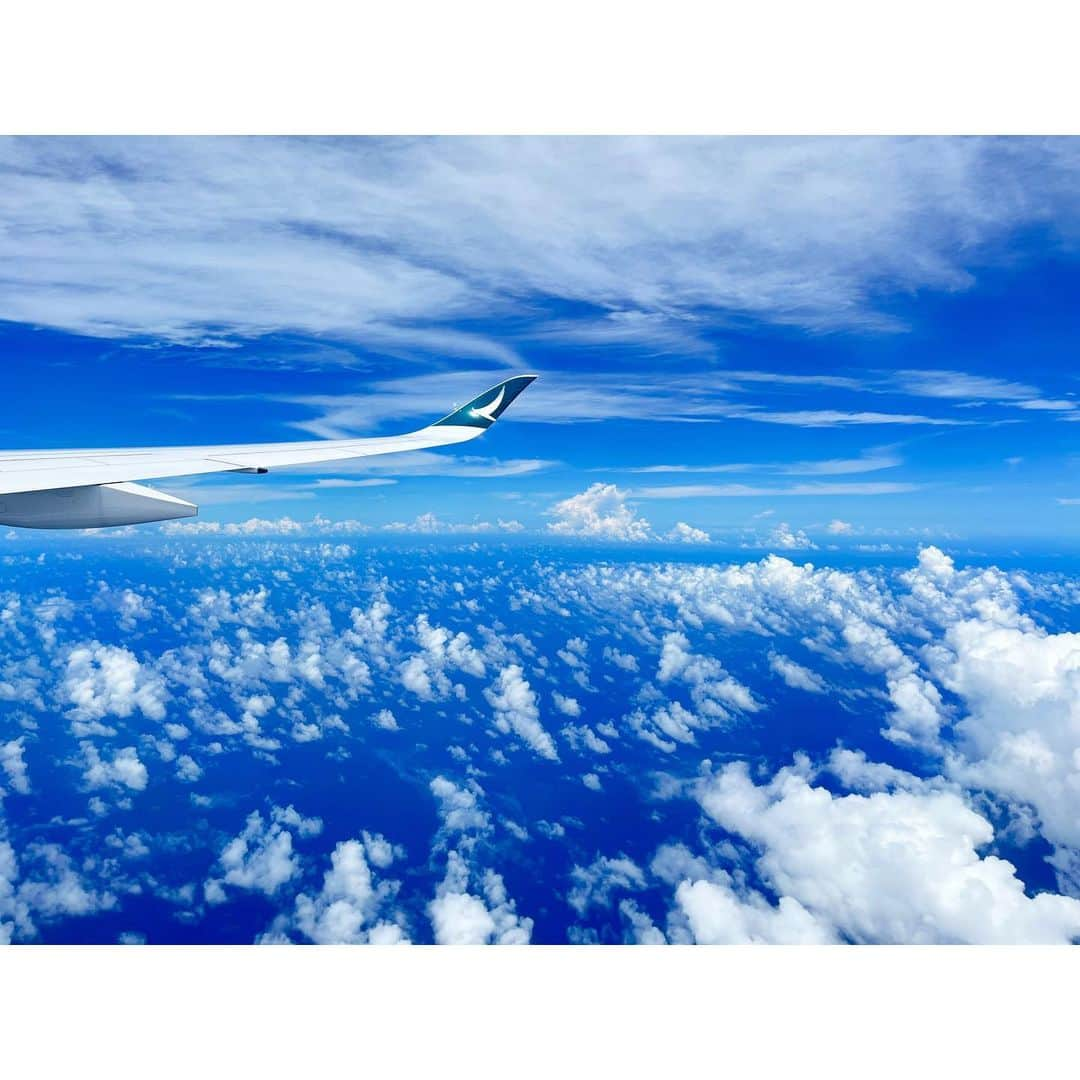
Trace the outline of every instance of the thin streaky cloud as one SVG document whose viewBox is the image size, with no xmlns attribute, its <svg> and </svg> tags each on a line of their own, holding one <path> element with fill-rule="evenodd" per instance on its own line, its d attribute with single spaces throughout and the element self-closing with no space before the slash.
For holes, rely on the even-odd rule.
<svg viewBox="0 0 1080 1080">
<path fill-rule="evenodd" d="M 777 410 L 730 400 L 739 385 L 725 373 L 700 372 L 695 374 L 643 373 L 540 371 L 540 378 L 515 408 L 515 421 L 551 424 L 630 420 L 676 423 L 713 422 L 727 419 L 813 428 L 876 425 L 968 426 L 987 421 L 897 412 L 827 409 Z M 280 396 L 275 399 L 318 411 L 321 415 L 291 422 L 293 427 L 319 437 L 338 438 L 375 428 L 384 420 L 439 415 L 505 375 L 505 370 L 475 370 L 467 372 L 441 371 L 369 382 L 363 393 Z"/>
<path fill-rule="evenodd" d="M 830 409 L 819 410 L 763 411 L 742 410 L 729 414 L 734 418 L 766 423 L 815 428 L 839 427 L 862 425 L 915 425 L 938 426 L 972 426 L 976 421 L 911 414 L 864 411 L 851 412 Z"/>
<path fill-rule="evenodd" d="M 815 461 L 715 464 L 663 464 L 627 468 L 621 471 L 640 474 L 743 474 L 762 472 L 786 475 L 842 475 L 872 472 L 901 466 L 905 461 L 898 456 L 887 454 L 875 454 L 849 459 L 827 459 Z"/>
<path fill-rule="evenodd" d="M 929 369 L 903 369 L 891 374 L 885 382 L 889 389 L 913 396 L 948 399 L 983 399 L 1008 402 L 1039 398 L 1041 394 L 1037 388 L 1022 383 L 989 376 L 977 375 L 951 370 Z"/>
<path fill-rule="evenodd" d="M 1016 403 L 1018 408 L 1030 410 L 1057 412 L 1071 412 L 1077 408 L 1076 402 L 1065 399 L 1032 399 Z"/>
<path fill-rule="evenodd" d="M 808 483 L 774 487 L 737 484 L 715 485 L 683 485 L 646 487 L 635 489 L 630 493 L 631 497 L 646 499 L 678 499 L 718 497 L 723 498 L 755 497 L 832 496 L 878 496 L 907 493 L 920 490 L 920 485 L 909 483 Z"/>
</svg>

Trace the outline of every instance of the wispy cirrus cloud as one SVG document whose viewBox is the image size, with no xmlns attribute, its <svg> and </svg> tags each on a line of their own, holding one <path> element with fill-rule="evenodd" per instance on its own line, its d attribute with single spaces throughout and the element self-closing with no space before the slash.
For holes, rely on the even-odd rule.
<svg viewBox="0 0 1080 1080">
<path fill-rule="evenodd" d="M 833 409 L 808 409 L 785 411 L 762 410 L 739 410 L 729 414 L 735 418 L 764 423 L 803 427 L 820 428 L 878 425 L 965 426 L 976 422 L 952 417 L 933 417 L 919 414 L 882 412 L 865 410 L 849 411 Z"/>
<path fill-rule="evenodd" d="M 732 420 L 812 428 L 870 426 L 968 426 L 985 422 L 965 415 L 926 415 L 901 411 L 825 408 L 775 409 L 745 400 L 750 393 L 761 397 L 767 392 L 753 387 L 776 380 L 747 378 L 760 373 L 711 371 L 683 374 L 660 372 L 594 372 L 546 371 L 514 405 L 513 420 L 549 424 L 629 420 L 675 423 L 698 423 Z M 370 381 L 363 393 L 290 396 L 281 399 L 319 412 L 314 418 L 294 421 L 292 426 L 320 437 L 336 438 L 374 429 L 386 421 L 443 415 L 495 380 L 493 371 L 476 370 L 467 372 L 431 372 L 414 376 Z M 800 402 L 816 391 L 833 401 L 832 379 L 817 375 L 796 384 Z M 842 379 L 847 386 L 860 388 L 858 379 Z"/>
<path fill-rule="evenodd" d="M 858 457 L 786 462 L 737 463 L 715 464 L 661 464 L 628 468 L 621 471 L 640 474 L 739 474 L 760 472 L 787 475 L 842 475 L 866 473 L 897 467 L 904 464 L 904 459 L 887 449 L 865 453 Z"/>
<path fill-rule="evenodd" d="M 503 459 L 474 455 L 457 455 L 427 451 L 414 451 L 381 457 L 353 459 L 326 465 L 299 467 L 295 470 L 300 474 L 313 471 L 351 474 L 355 473 L 397 477 L 422 477 L 491 478 L 525 476 L 557 466 L 559 462 L 546 459 Z M 394 481 L 373 478 L 366 480 L 347 481 L 356 485 L 366 484 L 370 486 Z"/>
<path fill-rule="evenodd" d="M 856 483 L 803 483 L 788 485 L 767 486 L 738 484 L 713 484 L 650 486 L 634 489 L 630 494 L 633 498 L 650 499 L 682 499 L 720 497 L 724 498 L 809 496 L 814 497 L 837 496 L 878 496 L 907 493 L 918 490 L 920 486 L 912 483 L 872 482 Z"/>
<path fill-rule="evenodd" d="M 5 279 L 0 318 L 100 336 L 198 343 L 286 331 L 337 337 L 405 358 L 416 353 L 475 357 L 501 364 L 517 363 L 517 344 L 467 324 L 494 315 L 522 316 L 521 341 L 562 334 L 567 340 L 634 343 L 662 351 L 709 350 L 709 330 L 746 319 L 818 330 L 899 328 L 883 299 L 920 290 L 959 291 L 1022 229 L 1074 234 L 1080 150 L 1069 140 L 917 139 L 222 139 L 13 139 L 0 144 L 0 222 L 5 234 Z M 545 313 L 548 304 L 573 306 L 575 314 Z"/>
<path fill-rule="evenodd" d="M 1077 408 L 1076 402 L 1067 398 L 1049 398 L 1038 387 L 997 377 L 947 370 L 925 369 L 916 370 L 906 369 L 895 372 L 884 380 L 880 389 L 886 392 L 897 392 L 911 396 L 962 401 L 969 404 L 983 404 L 987 402 L 1010 405 L 1026 410 L 1060 412 L 1071 412 Z M 876 388 L 872 380 L 868 385 L 869 390 Z"/>
</svg>

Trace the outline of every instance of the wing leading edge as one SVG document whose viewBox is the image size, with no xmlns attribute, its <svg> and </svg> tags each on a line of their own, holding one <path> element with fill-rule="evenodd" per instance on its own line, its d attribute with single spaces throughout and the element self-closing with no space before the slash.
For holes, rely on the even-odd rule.
<svg viewBox="0 0 1080 1080">
<path fill-rule="evenodd" d="M 425 428 L 397 436 L 335 440 L 214 446 L 89 450 L 0 452 L 0 524 L 50 528 L 79 528 L 135 523 L 194 515 L 195 506 L 132 483 L 141 480 L 236 471 L 264 472 L 274 468 L 322 463 L 453 445 L 479 437 L 494 424 L 536 375 L 518 375 L 499 383 L 460 408 Z"/>
</svg>

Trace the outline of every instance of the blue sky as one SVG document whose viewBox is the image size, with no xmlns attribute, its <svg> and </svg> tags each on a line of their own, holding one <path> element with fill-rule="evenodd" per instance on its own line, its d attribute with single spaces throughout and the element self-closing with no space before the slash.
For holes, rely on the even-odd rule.
<svg viewBox="0 0 1080 1080">
<path fill-rule="evenodd" d="M 602 523 L 615 511 L 649 526 L 630 535 L 665 538 L 680 521 L 720 544 L 759 546 L 913 547 L 920 537 L 964 549 L 1071 549 L 1080 508 L 1075 462 L 1078 224 L 1074 194 L 1080 159 L 1073 140 L 438 139 L 382 140 L 11 140 L 1 147 L 0 215 L 5 233 L 0 333 L 10 403 L 0 440 L 8 447 L 200 443 L 401 431 L 438 415 L 514 369 L 543 375 L 498 429 L 464 453 L 428 454 L 312 473 L 161 484 L 200 503 L 204 522 L 268 518 L 356 520 L 376 528 L 431 513 L 446 524 L 517 522 L 529 533 L 560 525 L 559 503 L 593 489 Z"/>
</svg>

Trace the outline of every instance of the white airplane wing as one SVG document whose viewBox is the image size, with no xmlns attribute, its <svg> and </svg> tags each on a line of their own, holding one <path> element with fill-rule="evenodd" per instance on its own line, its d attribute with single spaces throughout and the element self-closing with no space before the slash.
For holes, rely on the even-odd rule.
<svg viewBox="0 0 1080 1080">
<path fill-rule="evenodd" d="M 224 472 L 265 472 L 273 468 L 321 463 L 452 445 L 479 437 L 496 421 L 519 394 L 535 379 L 534 375 L 518 375 L 498 384 L 442 419 L 420 430 L 394 436 L 337 440 L 212 446 L 48 451 L 0 451 L 0 524 L 41 528 L 89 528 L 156 521 L 195 515 L 197 506 L 134 482 L 143 480 Z"/>
</svg>

